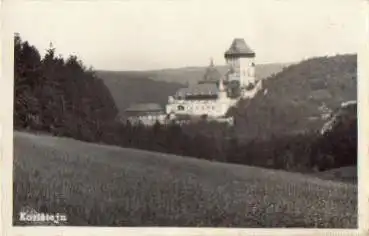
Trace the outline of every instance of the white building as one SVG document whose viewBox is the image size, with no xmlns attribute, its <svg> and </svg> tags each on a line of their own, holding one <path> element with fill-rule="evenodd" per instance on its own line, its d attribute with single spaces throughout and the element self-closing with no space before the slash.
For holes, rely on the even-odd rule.
<svg viewBox="0 0 369 236">
<path fill-rule="evenodd" d="M 253 98 L 261 88 L 261 80 L 257 80 L 255 76 L 255 54 L 247 45 L 243 39 L 236 38 L 224 55 L 228 68 L 227 74 L 222 75 L 217 71 L 212 60 L 210 65 L 207 69 L 203 79 L 198 84 L 190 86 L 186 88 L 179 89 L 174 96 L 170 96 L 166 108 L 166 113 L 173 119 L 179 116 L 185 115 L 194 116 L 203 116 L 212 119 L 218 118 L 220 120 L 225 120 L 228 110 L 238 102 L 240 98 Z"/>
<path fill-rule="evenodd" d="M 121 118 L 123 122 L 127 122 L 128 121 L 133 125 L 135 125 L 140 123 L 146 126 L 150 126 L 156 124 L 154 123 L 158 122 L 162 124 L 166 122 L 166 120 L 167 116 L 162 108 L 159 104 L 151 103 L 143 103 L 139 104 L 134 104 L 127 108 Z"/>
</svg>

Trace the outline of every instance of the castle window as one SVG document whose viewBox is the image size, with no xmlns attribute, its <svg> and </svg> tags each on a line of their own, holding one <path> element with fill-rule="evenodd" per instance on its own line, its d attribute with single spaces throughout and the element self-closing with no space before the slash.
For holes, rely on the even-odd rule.
<svg viewBox="0 0 369 236">
<path fill-rule="evenodd" d="M 185 110 L 184 106 L 180 105 L 177 107 L 179 111 L 181 111 Z"/>
</svg>

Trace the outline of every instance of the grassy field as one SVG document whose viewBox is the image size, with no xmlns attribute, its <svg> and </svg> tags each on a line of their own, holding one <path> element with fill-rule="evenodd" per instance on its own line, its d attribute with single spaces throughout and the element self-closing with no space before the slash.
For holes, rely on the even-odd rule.
<svg viewBox="0 0 369 236">
<path fill-rule="evenodd" d="M 22 207 L 31 207 L 37 211 L 67 213 L 69 225 L 130 226 L 198 226 L 229 227 L 312 227 L 357 228 L 357 186 L 353 184 L 319 179 L 311 176 L 237 165 L 226 164 L 130 149 L 87 143 L 70 139 L 16 132 L 14 133 L 14 223 L 18 225 L 17 214 Z"/>
</svg>

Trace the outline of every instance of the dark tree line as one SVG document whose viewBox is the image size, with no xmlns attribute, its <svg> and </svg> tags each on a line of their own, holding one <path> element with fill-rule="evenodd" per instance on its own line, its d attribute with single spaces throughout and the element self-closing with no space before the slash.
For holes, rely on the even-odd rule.
<svg viewBox="0 0 369 236">
<path fill-rule="evenodd" d="M 357 121 L 355 117 L 340 120 L 332 131 L 323 136 L 314 132 L 291 135 L 281 135 L 249 140 L 245 142 L 234 135 L 235 131 L 220 124 L 207 124 L 203 122 L 196 124 L 180 126 L 175 124 L 165 125 L 156 124 L 152 127 L 138 126 L 119 123 L 116 118 L 118 111 L 109 91 L 101 79 L 97 77 L 92 69 L 87 69 L 76 56 L 70 56 L 66 59 L 55 55 L 55 49 L 50 47 L 42 59 L 36 48 L 16 35 L 15 40 L 15 76 L 14 128 L 20 130 L 43 131 L 54 135 L 71 137 L 77 139 L 90 142 L 96 142 L 169 153 L 185 156 L 190 156 L 209 160 L 259 166 L 271 168 L 308 172 L 356 164 Z"/>
<path fill-rule="evenodd" d="M 211 135 L 198 132 L 188 133 L 186 129 L 193 130 L 192 125 L 181 126 L 174 124 L 164 126 L 158 123 L 152 127 L 124 125 L 121 126 L 121 138 L 116 144 L 126 147 L 131 147 L 148 150 L 176 154 L 182 156 L 189 156 L 214 161 L 233 163 L 257 166 L 276 169 L 282 169 L 290 171 L 303 172 L 321 171 L 329 169 L 352 165 L 356 165 L 357 151 L 357 124 L 356 120 L 351 120 L 344 124 L 337 124 L 332 131 L 322 135 L 318 132 L 313 132 L 290 135 L 285 135 L 273 136 L 263 139 L 256 139 L 245 142 L 234 137 Z"/>
<path fill-rule="evenodd" d="M 83 64 L 76 56 L 70 56 L 65 60 L 61 57 L 55 55 L 55 48 L 49 48 L 42 59 L 37 49 L 26 41 L 22 41 L 19 35 L 16 35 L 14 49 L 15 50 L 14 87 L 15 100 L 14 105 L 14 126 L 18 129 L 24 129 L 44 131 L 57 135 L 67 136 L 85 139 L 89 141 L 94 141 L 103 135 L 105 127 L 113 121 L 118 113 L 117 109 L 108 89 L 104 85 L 103 81 L 96 77 L 94 73 L 91 69 L 87 69 Z"/>
</svg>

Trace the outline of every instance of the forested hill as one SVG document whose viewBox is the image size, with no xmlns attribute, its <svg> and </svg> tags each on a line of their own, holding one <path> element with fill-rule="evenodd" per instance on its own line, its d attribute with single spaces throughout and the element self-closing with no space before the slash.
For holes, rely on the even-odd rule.
<svg viewBox="0 0 369 236">
<path fill-rule="evenodd" d="M 126 77 L 122 77 L 118 74 L 112 74 L 107 77 L 102 77 L 105 76 L 98 73 L 97 74 L 104 79 L 102 79 L 109 90 L 118 108 L 119 112 L 124 112 L 125 109 L 131 105 L 137 103 L 152 103 L 152 102 L 160 104 L 164 108 L 168 101 L 168 96 L 173 95 L 180 88 L 185 86 L 185 85 L 178 83 L 173 82 L 157 81 L 152 80 L 147 78 L 143 75 L 138 74 L 135 76 Z"/>
<path fill-rule="evenodd" d="M 98 70 L 97 73 L 100 78 L 109 80 L 110 78 L 131 79 L 138 79 L 143 78 L 150 79 L 156 81 L 161 81 L 173 83 L 179 83 L 185 85 L 188 83 L 192 84 L 196 83 L 200 80 L 202 80 L 207 67 L 195 66 L 190 67 L 162 69 L 158 70 L 134 71 L 110 71 Z M 281 71 L 284 68 L 292 64 L 293 63 L 270 63 L 266 64 L 256 64 L 256 77 L 261 78 L 266 78 Z M 227 66 L 223 65 L 219 65 L 215 67 L 221 74 L 225 74 L 228 68 Z"/>
<path fill-rule="evenodd" d="M 291 65 L 279 73 L 263 81 L 264 90 L 258 93 L 254 99 L 243 101 L 239 103 L 238 107 L 230 112 L 235 115 L 236 125 L 240 135 L 249 138 L 268 136 L 275 134 L 300 132 L 306 130 L 316 130 L 321 128 L 325 121 L 323 118 L 324 113 L 328 112 L 337 108 L 343 102 L 350 100 L 356 100 L 357 94 L 357 59 L 356 55 L 338 55 L 331 57 L 321 57 L 309 59 L 297 64 Z"/>
<path fill-rule="evenodd" d="M 86 68 L 76 56 L 70 56 L 66 59 L 56 56 L 54 47 L 49 49 L 46 54 L 42 59 L 37 49 L 26 41 L 22 41 L 19 35 L 16 35 L 14 47 L 15 53 L 14 90 L 14 125 L 15 129 L 27 129 L 35 131 L 44 131 L 52 133 L 56 135 L 68 136 L 93 141 L 98 137 L 104 134 L 103 130 L 105 125 L 111 125 L 116 116 L 118 111 L 109 91 L 101 79 L 97 78 L 93 71 Z"/>
</svg>

